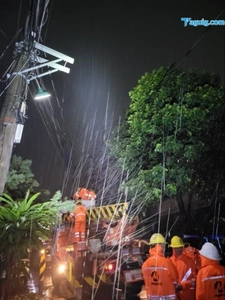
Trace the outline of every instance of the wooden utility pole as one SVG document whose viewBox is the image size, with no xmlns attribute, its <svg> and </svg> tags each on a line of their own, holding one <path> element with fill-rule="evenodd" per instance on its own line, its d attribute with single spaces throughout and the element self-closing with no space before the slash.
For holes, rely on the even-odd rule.
<svg viewBox="0 0 225 300">
<path fill-rule="evenodd" d="M 22 52 L 17 59 L 15 67 L 13 71 L 16 75 L 11 76 L 3 105 L 0 115 L 0 195 L 3 193 L 10 164 L 11 157 L 13 149 L 14 141 L 17 128 L 17 119 L 19 115 L 21 103 L 22 103 L 22 97 L 25 87 L 27 83 L 23 76 L 16 74 L 25 68 L 28 57 L 28 53 Z"/>
<path fill-rule="evenodd" d="M 21 116 L 22 114 L 22 125 L 24 121 L 24 112 L 22 109 L 22 104 L 26 105 L 24 97 L 27 86 L 31 80 L 35 80 L 43 97 L 43 91 L 37 79 L 58 71 L 69 73 L 70 69 L 64 64 L 67 63 L 74 64 L 74 59 L 62 53 L 45 46 L 35 40 L 38 29 L 42 27 L 37 25 L 40 15 L 40 7 L 43 11 L 43 20 L 46 13 L 46 6 L 40 4 L 43 4 L 41 0 L 31 0 L 24 32 L 24 40 L 20 43 L 16 43 L 16 55 L 17 55 L 15 67 L 11 74 L 9 74 L 9 83 L 2 109 L 0 115 L 0 196 L 4 191 L 4 189 L 10 164 L 16 132 L 19 124 L 21 125 Z M 43 70 L 44 68 L 48 68 L 46 72 L 40 74 L 40 69 Z M 47 56 L 47 54 L 56 58 L 51 61 Z M 44 53 L 44 58 L 38 55 Z M 61 61 L 64 65 L 60 64 Z"/>
</svg>

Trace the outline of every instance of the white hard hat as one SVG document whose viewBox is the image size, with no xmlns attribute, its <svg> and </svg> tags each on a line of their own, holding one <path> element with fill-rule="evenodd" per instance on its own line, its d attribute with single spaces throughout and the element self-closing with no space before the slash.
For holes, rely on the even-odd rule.
<svg viewBox="0 0 225 300">
<path fill-rule="evenodd" d="M 206 242 L 202 247 L 200 251 L 199 252 L 201 255 L 207 258 L 214 260 L 218 260 L 218 261 L 222 259 L 220 255 L 218 250 L 212 243 Z"/>
</svg>

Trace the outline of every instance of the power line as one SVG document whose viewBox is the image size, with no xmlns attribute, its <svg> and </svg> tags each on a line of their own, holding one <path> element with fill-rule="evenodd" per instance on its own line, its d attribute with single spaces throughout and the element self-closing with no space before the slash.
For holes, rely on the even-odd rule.
<svg viewBox="0 0 225 300">
<path fill-rule="evenodd" d="M 168 74 L 169 76 L 174 69 L 175 69 L 187 58 L 197 45 L 199 43 L 209 30 L 210 28 L 210 26 L 208 26 L 204 32 L 203 32 L 199 38 L 193 45 L 186 53 L 177 64 L 175 62 L 168 67 L 165 73 L 160 81 L 156 87 L 155 86 L 154 92 L 148 100 L 152 98 L 152 96 L 156 94 L 164 82 L 164 81 Z M 217 20 L 222 14 L 225 10 L 224 8 L 217 16 L 215 19 Z"/>
<path fill-rule="evenodd" d="M 177 68 L 186 58 L 193 50 L 202 39 L 210 29 L 211 28 L 209 25 L 199 38 L 187 52 L 180 61 L 180 62 L 175 65 L 175 68 Z M 225 10 L 224 8 L 218 15 L 215 19 L 216 20 L 220 17 Z"/>
<path fill-rule="evenodd" d="M 2 58 L 5 54 L 8 49 L 15 40 L 19 34 L 22 30 L 24 28 L 20 28 L 20 29 L 15 35 L 10 42 L 6 47 L 2 54 L 1 53 L 0 59 L 2 59 Z"/>
</svg>

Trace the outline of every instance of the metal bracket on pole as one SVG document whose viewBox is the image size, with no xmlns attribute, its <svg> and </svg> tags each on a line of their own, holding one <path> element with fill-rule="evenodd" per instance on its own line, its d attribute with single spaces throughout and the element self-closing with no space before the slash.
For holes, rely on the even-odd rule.
<svg viewBox="0 0 225 300">
<path fill-rule="evenodd" d="M 66 55 L 52 49 L 37 42 L 36 41 L 34 47 L 39 50 L 44 52 L 61 59 L 65 61 L 66 62 L 73 64 L 74 63 L 74 59 Z"/>
<path fill-rule="evenodd" d="M 35 60 L 40 63 L 42 63 L 41 65 L 37 66 L 39 68 L 45 66 L 51 67 L 52 68 L 58 71 L 62 71 L 69 74 L 70 70 L 69 68 L 59 64 L 57 63 L 63 61 L 66 63 L 64 64 L 68 63 L 72 64 L 74 63 L 74 59 L 62 53 L 52 49 L 37 42 L 35 42 L 34 47 L 34 48 L 50 55 L 57 58 L 56 60 L 50 61 L 48 59 L 40 57 L 41 56 L 36 56 Z"/>
<path fill-rule="evenodd" d="M 68 74 L 70 73 L 70 68 L 69 68 L 64 65 L 59 64 L 59 62 L 64 62 L 64 64 L 68 63 L 72 64 L 74 63 L 74 59 L 62 53 L 52 49 L 37 42 L 35 42 L 34 47 L 34 48 L 38 50 L 56 57 L 57 58 L 51 61 L 47 58 L 43 58 L 34 54 L 32 59 L 37 63 L 37 65 L 21 71 L 17 73 L 9 74 L 7 74 L 8 79 L 11 75 L 15 75 L 19 74 L 20 75 L 25 74 L 31 71 L 46 67 L 50 68 L 52 68 L 47 71 L 41 74 L 39 74 L 31 78 L 29 78 L 29 81 L 33 80 L 33 79 L 42 77 L 58 71 L 61 71 Z"/>
</svg>

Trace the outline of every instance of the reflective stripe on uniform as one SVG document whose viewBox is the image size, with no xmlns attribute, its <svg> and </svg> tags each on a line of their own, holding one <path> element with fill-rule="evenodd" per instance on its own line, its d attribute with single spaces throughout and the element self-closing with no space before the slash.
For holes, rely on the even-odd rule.
<svg viewBox="0 0 225 300">
<path fill-rule="evenodd" d="M 222 275 L 218 276 L 212 276 L 202 279 L 202 282 L 210 280 L 219 279 L 225 278 L 225 275 Z"/>
<path fill-rule="evenodd" d="M 168 270 L 168 269 L 164 267 L 160 267 L 154 266 L 152 267 L 148 267 L 142 269 L 144 270 Z"/>
<path fill-rule="evenodd" d="M 77 213 L 75 214 L 76 218 L 78 216 L 86 216 L 86 214 L 82 212 Z"/>
<path fill-rule="evenodd" d="M 162 270 L 166 271 L 169 270 L 165 267 L 157 266 L 153 266 L 151 267 L 142 268 L 144 269 L 141 271 L 149 270 L 155 270 L 153 271 L 158 270 Z M 177 282 L 172 282 L 175 284 L 177 284 Z"/>
<path fill-rule="evenodd" d="M 176 300 L 176 295 L 174 294 L 170 295 L 162 296 L 151 295 L 147 295 L 147 300 Z"/>
</svg>

